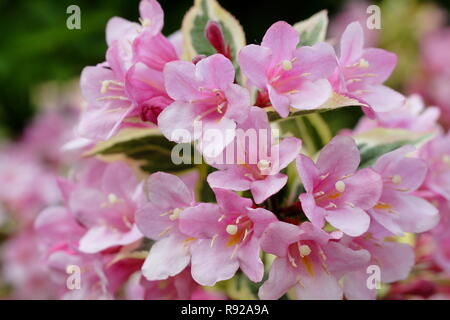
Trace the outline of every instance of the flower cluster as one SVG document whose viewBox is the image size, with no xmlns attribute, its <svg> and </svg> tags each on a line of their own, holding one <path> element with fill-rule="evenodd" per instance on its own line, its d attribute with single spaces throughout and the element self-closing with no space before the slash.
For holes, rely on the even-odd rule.
<svg viewBox="0 0 450 320">
<path fill-rule="evenodd" d="M 22 206 L 37 203 L 39 214 L 29 218 L 26 228 L 28 237 L 23 233 L 8 243 L 6 277 L 10 281 L 23 282 L 16 265 L 34 264 L 37 280 L 26 276 L 28 292 L 40 291 L 45 297 L 73 299 L 212 299 L 235 298 L 221 286 L 222 281 L 232 282 L 239 278 L 247 285 L 256 284 L 255 294 L 261 299 L 278 299 L 286 296 L 297 299 L 375 299 L 379 282 L 393 283 L 407 278 L 415 264 L 414 250 L 410 244 L 399 241 L 406 236 L 424 233 L 437 248 L 434 261 L 450 273 L 448 224 L 450 220 L 450 137 L 438 123 L 439 109 L 425 107 L 419 95 L 406 97 L 383 84 L 395 68 L 397 57 L 392 52 L 364 46 L 364 30 L 358 22 L 349 23 L 336 48 L 320 38 L 303 42 L 311 27 L 303 23 L 294 26 L 282 21 L 274 23 L 267 31 L 260 45 L 238 45 L 240 25 L 213 0 L 202 2 L 214 8 L 201 32 L 191 30 L 196 11 L 203 10 L 197 3 L 186 17 L 181 31 L 167 38 L 161 34 L 165 14 L 156 0 L 141 0 L 139 24 L 116 17 L 111 19 L 106 28 L 107 49 L 105 62 L 83 69 L 80 82 L 85 104 L 74 134 L 64 147 L 73 151 L 69 173 L 50 182 L 40 177 L 41 187 L 28 190 L 36 174 L 35 169 L 16 178 L 8 168 L 0 171 L 3 181 L 21 180 L 4 184 L 0 193 L 4 203 L 14 198 L 14 211 L 27 212 Z M 320 152 L 314 152 L 307 131 L 286 130 L 288 124 L 302 125 L 304 118 L 344 106 L 361 107 L 365 114 L 353 131 L 348 129 L 324 140 Z M 165 147 L 176 143 L 193 144 L 205 161 L 182 172 L 166 163 L 158 163 L 167 170 L 149 168 L 141 163 L 171 152 Z M 373 267 L 380 277 L 370 286 Z M 43 275 L 51 275 L 51 280 L 42 281 Z M 33 200 L 18 198 L 13 192 Z M 28 152 L 37 153 L 32 145 Z"/>
</svg>

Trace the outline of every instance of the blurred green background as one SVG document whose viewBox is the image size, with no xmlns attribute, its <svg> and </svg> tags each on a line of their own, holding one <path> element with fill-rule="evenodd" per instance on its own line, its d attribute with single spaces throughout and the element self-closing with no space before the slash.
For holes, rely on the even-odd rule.
<svg viewBox="0 0 450 320">
<path fill-rule="evenodd" d="M 137 21 L 139 0 L 112 0 L 104 1 L 82 0 L 44 0 L 22 1 L 0 0 L 0 134 L 17 137 L 35 112 L 37 106 L 33 106 L 30 97 L 30 92 L 33 87 L 43 82 L 51 80 L 62 81 L 78 76 L 84 66 L 103 62 L 106 47 L 104 31 L 107 20 L 113 16 L 120 16 L 130 20 Z M 259 42 L 267 28 L 275 21 L 282 20 L 294 23 L 304 19 L 321 10 L 327 8 L 332 17 L 344 4 L 345 0 L 319 0 L 313 1 L 295 0 L 260 0 L 254 1 L 246 0 L 220 0 L 221 5 L 236 16 L 243 26 L 247 37 L 247 42 Z M 159 0 L 165 12 L 165 22 L 164 33 L 169 34 L 179 29 L 184 14 L 192 4 L 194 0 Z M 81 30 L 70 30 L 66 28 L 67 7 L 74 4 L 81 8 Z M 450 0 L 435 1 L 441 6 L 450 8 Z M 399 3 L 407 0 L 394 0 Z M 399 24 L 405 23 L 399 20 Z"/>
</svg>

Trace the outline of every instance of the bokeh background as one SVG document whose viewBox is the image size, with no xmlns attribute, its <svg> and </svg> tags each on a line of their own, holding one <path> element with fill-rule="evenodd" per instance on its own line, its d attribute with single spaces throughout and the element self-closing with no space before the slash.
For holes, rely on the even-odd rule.
<svg viewBox="0 0 450 320">
<path fill-rule="evenodd" d="M 37 109 L 33 93 L 40 84 L 49 81 L 63 82 L 78 76 L 84 66 L 102 62 L 106 48 L 104 37 L 104 30 L 107 20 L 113 16 L 120 16 L 133 21 L 137 19 L 138 0 L 113 0 L 103 1 L 81 0 L 45 0 L 23 1 L 0 0 L 0 136 L 18 137 Z M 403 62 L 416 58 L 419 50 L 418 35 L 422 30 L 437 22 L 436 20 L 421 21 L 417 16 L 434 7 L 440 7 L 443 13 L 448 12 L 450 5 L 448 0 L 425 1 L 411 0 L 372 1 L 382 7 L 382 29 L 378 41 L 379 45 L 400 54 L 406 50 L 406 55 L 401 56 L 400 65 L 390 84 L 396 87 L 404 85 L 402 77 L 408 76 L 400 68 Z M 293 23 L 300 21 L 323 9 L 328 9 L 332 18 L 352 3 L 362 3 L 361 8 L 367 8 L 364 1 L 326 0 L 309 1 L 273 0 L 244 1 L 240 0 L 222 0 L 220 4 L 236 16 L 243 26 L 247 36 L 247 42 L 259 42 L 267 28 L 274 22 L 280 19 Z M 164 34 L 169 34 L 179 29 L 184 14 L 192 4 L 193 0 L 160 0 L 165 12 Z M 81 9 L 81 30 L 70 30 L 66 28 L 67 6 L 77 4 Z M 345 115 L 343 121 L 353 122 L 356 115 Z M 407 62 L 409 68 L 415 64 Z"/>
</svg>

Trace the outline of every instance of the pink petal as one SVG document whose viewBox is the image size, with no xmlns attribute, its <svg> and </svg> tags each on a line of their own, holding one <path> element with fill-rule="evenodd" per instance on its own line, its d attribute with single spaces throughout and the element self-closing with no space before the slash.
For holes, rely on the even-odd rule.
<svg viewBox="0 0 450 320">
<path fill-rule="evenodd" d="M 232 168 L 225 170 L 219 170 L 212 173 L 208 175 L 207 180 L 211 188 L 219 188 L 228 189 L 236 191 L 244 191 L 250 189 L 251 182 L 248 178 L 243 175 L 245 174 L 244 170 L 238 170 L 238 168 Z"/>
<path fill-rule="evenodd" d="M 340 203 L 358 207 L 366 210 L 372 208 L 377 203 L 380 198 L 383 186 L 382 177 L 372 169 L 366 168 L 358 171 L 353 175 L 346 179 L 342 180 L 345 184 L 345 191 L 338 201 Z"/>
<path fill-rule="evenodd" d="M 314 226 L 321 228 L 325 225 L 325 217 L 327 214 L 326 210 L 316 205 L 314 197 L 311 193 L 304 193 L 299 196 L 300 203 L 305 214 Z"/>
<path fill-rule="evenodd" d="M 296 48 L 300 40 L 300 37 L 298 33 L 292 26 L 287 23 L 283 21 L 280 21 L 275 23 L 269 28 L 264 36 L 262 41 L 261 46 L 266 47 L 271 49 L 273 55 L 272 59 L 277 63 L 283 60 L 289 60 L 292 58 L 293 52 Z"/>
<path fill-rule="evenodd" d="M 193 279 L 200 284 L 206 286 L 212 286 L 216 284 L 216 282 L 229 279 L 233 277 L 239 267 L 239 263 L 236 257 L 232 259 L 231 257 L 234 247 L 226 247 L 226 243 L 219 238 L 215 241 L 213 246 L 210 245 L 211 241 L 209 240 L 201 240 L 195 243 L 191 247 L 192 259 L 191 270 Z"/>
<path fill-rule="evenodd" d="M 139 30 L 141 25 L 129 21 L 120 17 L 113 17 L 108 20 L 106 30 L 106 38 L 108 46 L 114 41 L 119 40 L 117 41 L 123 40 L 124 36 L 132 30 Z"/>
<path fill-rule="evenodd" d="M 160 32 L 162 29 L 164 21 L 164 13 L 158 1 L 154 0 L 141 0 L 139 7 L 140 16 L 144 21 L 144 26 L 147 32 L 154 35 Z"/>
<path fill-rule="evenodd" d="M 173 61 L 178 60 L 178 55 L 172 43 L 165 37 L 161 34 L 153 35 L 147 32 L 143 32 L 135 39 L 132 46 L 133 48 L 133 58 L 134 62 L 141 62 L 147 65 L 148 67 L 158 71 L 163 71 L 166 63 Z"/>
<path fill-rule="evenodd" d="M 316 166 L 312 160 L 308 157 L 302 154 L 300 154 L 297 158 L 296 162 L 296 166 L 302 183 L 307 193 L 314 193 L 314 186 L 318 183 L 320 174 Z"/>
<path fill-rule="evenodd" d="M 242 71 L 247 78 L 256 86 L 259 88 L 264 89 L 268 83 L 267 72 L 270 65 L 272 51 L 268 48 L 264 47 L 251 44 L 253 45 L 248 45 L 241 49 L 238 56 L 238 61 Z"/>
<path fill-rule="evenodd" d="M 173 61 L 166 64 L 164 68 L 165 86 L 168 94 L 172 99 L 177 100 L 184 101 L 197 100 L 203 98 L 203 93 L 199 89 L 200 86 L 197 79 L 195 75 L 196 71 L 196 67 L 193 63 L 185 61 Z"/>
<path fill-rule="evenodd" d="M 236 123 L 232 120 L 224 117 L 218 121 L 215 120 L 211 121 L 203 121 L 202 135 L 199 140 L 197 144 L 197 150 L 198 150 L 207 157 L 214 158 L 220 155 L 227 145 L 229 145 L 234 139 L 235 135 Z"/>
<path fill-rule="evenodd" d="M 300 279 L 302 285 L 297 285 L 296 288 L 297 298 L 300 300 L 341 300 L 343 295 L 343 290 L 338 281 L 332 274 L 326 272 L 321 266 L 317 266 L 314 273 L 314 277 L 305 276 Z"/>
<path fill-rule="evenodd" d="M 423 159 L 405 157 L 407 154 L 412 152 L 416 149 L 411 145 L 407 145 L 381 156 L 377 161 L 373 167 L 373 169 L 380 173 L 385 178 L 389 181 L 392 181 L 393 177 L 396 176 L 400 177 L 400 181 L 397 183 L 389 183 L 389 188 L 402 189 L 410 191 L 414 191 L 422 185 L 427 173 L 427 164 Z"/>
<path fill-rule="evenodd" d="M 323 104 L 331 97 L 332 91 L 332 87 L 327 79 L 321 79 L 313 82 L 309 81 L 304 81 L 299 88 L 299 92 L 290 95 L 290 99 L 292 107 L 298 109 L 306 110 L 313 109 L 317 108 Z"/>
<path fill-rule="evenodd" d="M 185 238 L 178 234 L 174 234 L 170 236 L 157 241 L 152 247 L 142 267 L 142 274 L 149 280 L 163 280 L 169 277 L 177 275 L 187 267 L 190 261 L 189 247 L 186 245 Z"/>
<path fill-rule="evenodd" d="M 296 285 L 297 281 L 297 274 L 293 272 L 292 267 L 286 259 L 278 258 L 273 261 L 269 274 L 269 277 L 260 288 L 258 295 L 261 300 L 275 300 L 280 298 L 291 288 Z"/>
<path fill-rule="evenodd" d="M 158 117 L 158 124 L 159 128 L 165 137 L 171 141 L 182 143 L 190 142 L 198 138 L 201 133 L 199 130 L 194 130 L 194 122 L 197 117 L 197 112 L 195 105 L 179 101 L 175 101 L 161 112 Z"/>
<path fill-rule="evenodd" d="M 136 105 L 140 105 L 147 101 L 156 96 L 165 96 L 164 80 L 162 72 L 157 71 L 149 68 L 142 63 L 137 63 L 131 67 L 128 71 L 126 75 L 126 82 L 125 84 L 127 93 Z"/>
<path fill-rule="evenodd" d="M 162 172 L 156 172 L 149 177 L 147 181 L 146 189 L 148 192 L 147 196 L 150 202 L 163 210 L 167 210 L 177 208 L 183 208 L 191 205 L 194 201 L 194 197 L 193 193 L 184 183 L 180 178 L 174 175 Z"/>
<path fill-rule="evenodd" d="M 392 89 L 385 86 L 379 85 L 367 87 L 368 92 L 358 95 L 366 101 L 375 112 L 387 112 L 392 111 L 401 107 L 404 103 L 405 99 L 403 95 Z"/>
<path fill-rule="evenodd" d="M 224 230 L 223 225 L 219 220 L 223 213 L 218 205 L 210 203 L 202 203 L 192 207 L 187 208 L 180 216 L 179 221 L 179 227 L 182 232 L 192 237 L 202 239 L 209 239 Z"/>
<path fill-rule="evenodd" d="M 279 114 L 280 116 L 284 118 L 288 116 L 289 114 L 290 99 L 289 99 L 288 95 L 278 93 L 270 84 L 268 87 L 269 97 L 273 107 Z"/>
<path fill-rule="evenodd" d="M 299 154 L 302 144 L 301 140 L 294 137 L 287 137 L 281 141 L 278 145 L 274 146 L 272 150 L 278 157 L 277 161 L 278 166 L 277 170 L 281 170 L 288 166 Z"/>
<path fill-rule="evenodd" d="M 362 56 L 364 43 L 364 36 L 363 31 L 359 22 L 353 22 L 347 26 L 342 36 L 340 46 L 341 51 L 340 54 L 340 62 L 344 65 L 350 65 Z"/>
<path fill-rule="evenodd" d="M 134 193 L 137 187 L 138 183 L 137 177 L 135 175 L 130 166 L 123 162 L 115 162 L 108 165 L 103 174 L 101 181 L 101 187 L 102 191 L 106 194 L 114 194 L 118 197 L 123 199 L 123 200 L 131 202 Z"/>
<path fill-rule="evenodd" d="M 215 54 L 202 60 L 196 64 L 196 77 L 201 80 L 204 86 L 208 86 L 210 88 L 216 88 L 225 91 L 228 87 L 228 85 L 234 83 L 235 73 L 234 68 L 230 60 L 221 54 Z"/>
<path fill-rule="evenodd" d="M 358 236 L 362 234 L 368 230 L 370 222 L 370 217 L 366 212 L 361 209 L 357 207 L 353 208 L 351 207 L 346 208 L 330 210 L 328 215 L 325 218 L 331 225 L 348 235 L 354 237 Z"/>
<path fill-rule="evenodd" d="M 364 49 L 362 57 L 364 59 L 370 64 L 365 71 L 366 73 L 377 75 L 373 77 L 367 77 L 364 81 L 371 84 L 380 84 L 387 80 L 393 71 L 397 63 L 397 56 L 393 53 L 381 49 L 375 48 L 371 48 L 367 49 Z"/>
<path fill-rule="evenodd" d="M 365 267 L 368 263 L 370 259 L 370 253 L 366 250 L 362 249 L 358 250 L 353 250 L 338 242 L 330 241 L 327 246 L 323 248 L 325 254 L 327 258 L 327 266 L 329 271 L 336 276 L 340 278 L 343 275 L 349 272 L 358 270 Z"/>
<path fill-rule="evenodd" d="M 281 222 L 275 222 L 270 224 L 264 232 L 261 241 L 261 248 L 266 252 L 277 256 L 278 257 L 286 257 L 288 248 L 291 243 L 298 241 L 302 233 L 302 231 L 298 226 L 280 221 Z"/>
<path fill-rule="evenodd" d="M 295 64 L 295 69 L 298 74 L 307 74 L 306 79 L 310 81 L 315 81 L 321 79 L 325 79 L 332 75 L 333 72 L 337 66 L 337 59 L 333 47 L 326 43 L 320 42 L 311 47 L 307 46 L 298 48 L 295 53 L 295 56 L 299 64 L 298 68 Z"/>
<path fill-rule="evenodd" d="M 377 291 L 376 289 L 369 289 L 367 285 L 367 280 L 370 275 L 371 274 L 367 274 L 365 268 L 360 271 L 356 271 L 346 274 L 344 280 L 344 291 L 346 299 L 353 300 L 375 300 Z"/>
<path fill-rule="evenodd" d="M 267 228 L 271 223 L 278 221 L 277 217 L 271 212 L 263 208 L 259 208 L 253 209 L 249 208 L 248 211 L 248 216 L 252 221 L 254 225 L 253 226 L 253 230 L 256 237 L 260 237 L 262 234 Z"/>
<path fill-rule="evenodd" d="M 215 194 L 217 203 L 222 210 L 227 213 L 234 215 L 239 215 L 247 212 L 247 208 L 251 208 L 253 204 L 251 199 L 241 197 L 234 192 L 223 189 L 215 188 L 213 190 Z"/>
<path fill-rule="evenodd" d="M 387 194 L 382 197 L 380 201 L 389 205 L 392 208 L 387 210 L 373 209 L 371 211 L 373 218 L 393 233 L 400 234 L 403 232 L 420 233 L 431 230 L 439 221 L 439 213 L 436 207 L 435 207 L 424 199 L 406 194 L 396 193 Z"/>
<path fill-rule="evenodd" d="M 352 138 L 344 136 L 336 136 L 321 150 L 317 162 L 317 166 L 319 169 L 321 174 L 327 174 L 331 177 L 338 177 L 339 180 L 342 177 L 355 172 L 359 165 L 360 159 L 360 155 L 355 142 Z"/>
<path fill-rule="evenodd" d="M 278 173 L 279 174 L 270 175 L 266 176 L 263 180 L 257 180 L 251 183 L 251 187 L 250 187 L 254 200 L 256 204 L 260 204 L 268 198 L 276 193 L 283 188 L 287 181 L 288 177 L 284 174 Z"/>
<path fill-rule="evenodd" d="M 236 84 L 231 83 L 224 92 L 228 103 L 226 112 L 225 113 L 225 117 L 234 120 L 239 123 L 242 123 L 247 117 L 249 113 L 251 104 L 250 100 L 250 96 L 248 90 Z"/>
<path fill-rule="evenodd" d="M 113 228 L 106 226 L 100 226 L 89 229 L 88 232 L 80 239 L 79 246 L 79 250 L 82 252 L 91 254 L 103 251 L 103 250 L 117 246 L 121 246 L 130 244 L 142 238 L 142 235 L 139 231 L 135 225 L 129 232 L 120 232 Z"/>
<path fill-rule="evenodd" d="M 238 258 L 240 267 L 243 272 L 251 281 L 255 282 L 259 282 L 262 280 L 264 273 L 264 266 L 260 258 L 260 251 L 259 238 L 252 236 L 248 241 L 239 248 L 238 253 Z"/>
</svg>

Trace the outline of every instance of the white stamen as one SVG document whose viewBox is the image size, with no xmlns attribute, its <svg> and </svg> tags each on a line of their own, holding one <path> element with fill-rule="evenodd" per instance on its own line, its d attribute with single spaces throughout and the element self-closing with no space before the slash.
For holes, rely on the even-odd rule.
<svg viewBox="0 0 450 320">
<path fill-rule="evenodd" d="M 311 250 L 309 246 L 307 245 L 300 245 L 299 247 L 299 251 L 300 255 L 302 258 L 309 255 L 311 252 Z"/>
<path fill-rule="evenodd" d="M 442 159 L 443 162 L 448 164 L 449 162 L 450 164 L 450 156 L 446 154 L 446 155 L 443 156 Z"/>
<path fill-rule="evenodd" d="M 288 71 L 292 69 L 292 62 L 289 60 L 283 60 L 282 62 L 282 66 L 284 70 Z"/>
<path fill-rule="evenodd" d="M 369 66 L 369 62 L 366 60 L 362 58 L 361 58 L 358 65 L 361 68 L 367 69 Z"/>
<path fill-rule="evenodd" d="M 401 184 L 402 180 L 402 179 L 400 175 L 394 175 L 391 180 L 393 181 L 391 182 L 397 185 Z"/>
<path fill-rule="evenodd" d="M 151 20 L 147 18 L 143 19 L 141 21 L 142 26 L 145 27 L 149 26 L 151 24 Z"/>
<path fill-rule="evenodd" d="M 341 180 L 340 180 L 335 183 L 335 187 L 337 191 L 342 193 L 343 192 L 345 191 L 345 187 L 346 187 L 344 182 Z"/>
<path fill-rule="evenodd" d="M 229 224 L 231 225 L 227 225 L 226 230 L 227 233 L 231 235 L 235 235 L 237 233 L 238 229 L 237 225 L 233 225 Z"/>
<path fill-rule="evenodd" d="M 179 218 L 180 215 L 182 211 L 182 209 L 177 208 L 173 210 L 171 215 L 169 217 L 170 220 L 173 221 Z"/>
<path fill-rule="evenodd" d="M 118 198 L 114 193 L 110 193 L 109 195 L 108 193 L 108 199 L 109 203 L 113 204 L 117 203 L 119 199 Z"/>
<path fill-rule="evenodd" d="M 261 171 L 261 172 L 266 170 L 270 168 L 271 164 L 270 160 L 264 159 L 260 160 L 257 164 L 258 169 Z"/>
</svg>

